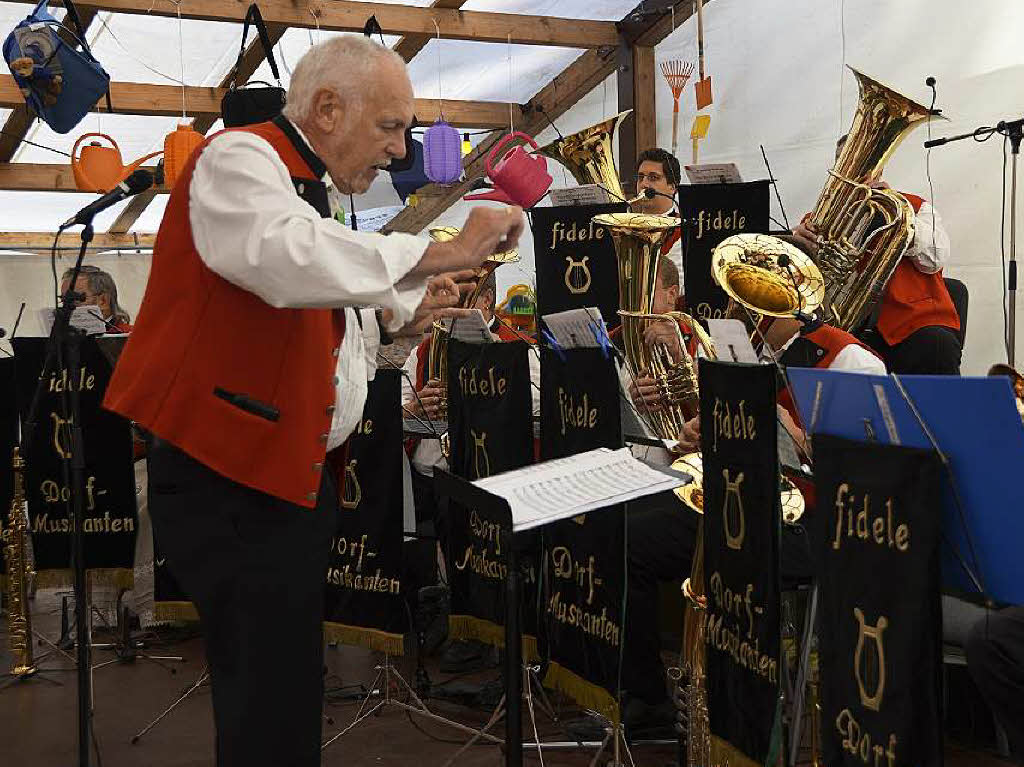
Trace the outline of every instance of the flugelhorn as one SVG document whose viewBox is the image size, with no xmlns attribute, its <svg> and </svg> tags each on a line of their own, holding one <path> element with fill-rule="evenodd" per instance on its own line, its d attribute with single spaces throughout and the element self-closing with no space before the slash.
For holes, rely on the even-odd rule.
<svg viewBox="0 0 1024 767">
<path fill-rule="evenodd" d="M 591 184 L 600 184 L 617 200 L 626 200 L 614 162 L 613 137 L 620 124 L 633 110 L 627 110 L 613 117 L 556 140 L 534 151 L 557 161 L 566 167 L 580 185 Z"/>
</svg>

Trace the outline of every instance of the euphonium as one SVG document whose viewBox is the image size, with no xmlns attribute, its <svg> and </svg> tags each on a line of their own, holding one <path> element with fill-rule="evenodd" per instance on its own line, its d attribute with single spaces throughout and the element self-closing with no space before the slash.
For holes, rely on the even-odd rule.
<svg viewBox="0 0 1024 767">
<path fill-rule="evenodd" d="M 35 673 L 32 648 L 31 610 L 28 600 L 27 538 L 28 534 L 25 504 L 24 473 L 25 463 L 21 456 L 20 448 L 14 447 L 12 461 L 14 485 L 8 520 L 8 528 L 4 536 L 6 540 L 5 549 L 8 598 L 8 619 L 9 639 L 13 657 L 11 673 L 13 677 L 24 677 Z"/>
<path fill-rule="evenodd" d="M 626 200 L 615 166 L 612 139 L 621 121 L 633 111 L 627 110 L 613 117 L 572 134 L 558 139 L 534 151 L 559 162 L 567 168 L 579 184 L 600 184 L 617 200 Z"/>
<path fill-rule="evenodd" d="M 851 68 L 858 82 L 860 97 L 855 116 L 846 141 L 809 218 L 818 233 L 819 251 L 815 258 L 825 278 L 824 320 L 850 332 L 861 326 L 871 313 L 914 235 L 914 210 L 906 198 L 891 189 L 872 189 L 870 183 L 879 179 L 886 163 L 904 138 L 933 115 L 930 110 Z"/>
<path fill-rule="evenodd" d="M 427 380 L 437 380 L 441 382 L 442 392 L 446 391 L 447 345 L 449 334 L 449 325 L 442 321 L 435 321 L 432 325 L 427 364 Z M 520 259 L 516 250 L 498 254 L 494 254 L 477 269 L 474 277 L 477 281 L 475 289 L 460 301 L 460 308 L 471 308 L 475 303 L 488 276 L 501 264 L 516 262 Z M 447 242 L 459 235 L 459 229 L 454 227 L 437 227 L 429 230 L 430 237 L 437 242 Z M 442 416 L 446 415 L 446 397 L 442 394 L 440 409 Z"/>
</svg>

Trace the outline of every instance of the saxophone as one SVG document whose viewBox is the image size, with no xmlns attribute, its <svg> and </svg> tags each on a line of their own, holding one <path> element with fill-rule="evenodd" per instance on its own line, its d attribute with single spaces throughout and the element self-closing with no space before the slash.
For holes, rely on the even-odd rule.
<svg viewBox="0 0 1024 767">
<path fill-rule="evenodd" d="M 32 575 L 27 566 L 27 551 L 28 529 L 26 514 L 24 477 L 25 465 L 19 447 L 15 447 L 12 454 L 14 489 L 9 514 L 5 549 L 8 598 L 8 619 L 9 639 L 13 657 L 11 673 L 16 679 L 33 675 L 37 670 L 34 664 L 32 649 L 31 611 L 28 602 L 28 578 Z"/>
</svg>

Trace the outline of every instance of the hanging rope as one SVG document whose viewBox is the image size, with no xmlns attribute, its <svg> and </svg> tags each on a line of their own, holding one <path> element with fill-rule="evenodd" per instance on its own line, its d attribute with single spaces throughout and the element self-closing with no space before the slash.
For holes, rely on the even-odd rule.
<svg viewBox="0 0 1024 767">
<path fill-rule="evenodd" d="M 438 104 L 440 121 L 444 121 L 443 107 L 442 102 L 442 84 L 441 75 L 442 71 L 441 54 L 441 39 L 438 22 L 432 18 L 436 33 L 437 41 L 437 58 L 438 64 L 437 68 L 438 78 Z"/>
<path fill-rule="evenodd" d="M 182 97 L 182 121 L 187 121 L 186 105 L 185 68 L 183 50 L 183 23 L 181 13 L 181 0 L 174 1 L 178 22 L 179 51 Z"/>
<path fill-rule="evenodd" d="M 514 133 L 513 112 L 513 72 L 512 55 L 511 32 L 507 33 L 507 51 L 509 78 L 509 88 L 508 92 L 509 100 L 509 107 L 510 133 Z"/>
</svg>

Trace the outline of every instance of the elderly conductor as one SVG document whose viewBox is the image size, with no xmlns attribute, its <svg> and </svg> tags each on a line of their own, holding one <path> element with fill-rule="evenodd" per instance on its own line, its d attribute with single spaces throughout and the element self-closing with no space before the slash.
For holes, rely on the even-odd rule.
<svg viewBox="0 0 1024 767">
<path fill-rule="evenodd" d="M 458 289 L 451 279 L 434 277 L 478 266 L 488 255 L 515 247 L 524 224 L 521 209 L 474 209 L 455 240 L 430 244 L 411 236 L 352 232 L 329 217 L 324 174 L 342 194 L 363 193 L 390 159 L 405 155 L 404 132 L 413 118 L 413 92 L 402 60 L 390 50 L 359 36 L 343 36 L 313 47 L 295 67 L 284 115 L 270 122 L 215 134 L 196 151 L 173 189 L 155 244 L 151 275 L 136 324 L 117 367 L 104 404 L 150 431 L 150 510 L 161 549 L 200 613 L 212 681 L 218 765 L 318 765 L 321 728 L 323 587 L 336 507 L 336 489 L 324 466 L 326 453 L 342 445 L 360 418 L 381 332 L 417 332 L 439 308 L 456 304 Z"/>
</svg>

